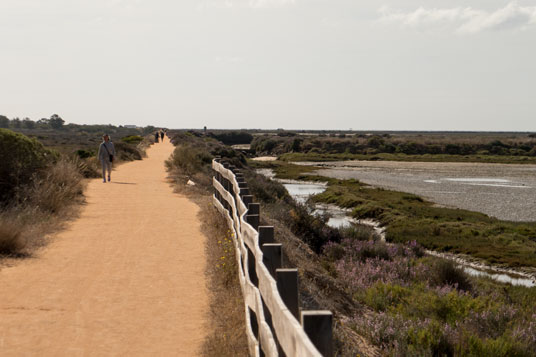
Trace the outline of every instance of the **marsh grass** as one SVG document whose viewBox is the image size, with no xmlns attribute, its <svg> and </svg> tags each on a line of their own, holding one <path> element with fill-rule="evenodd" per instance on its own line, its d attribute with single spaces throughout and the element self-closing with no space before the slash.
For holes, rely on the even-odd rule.
<svg viewBox="0 0 536 357">
<path fill-rule="evenodd" d="M 273 169 L 277 178 L 327 182 L 327 190 L 313 197 L 313 202 L 332 204 L 352 210 L 351 216 L 358 219 L 367 218 L 376 220 L 386 227 L 386 239 L 391 242 L 403 243 L 415 240 L 426 249 L 465 254 L 490 263 L 513 267 L 525 266 L 536 267 L 536 225 L 532 223 L 503 221 L 481 213 L 460 209 L 438 207 L 416 195 L 369 186 L 356 180 L 341 180 L 319 176 L 309 175 L 311 168 L 277 161 L 266 163 L 255 163 L 255 167 L 267 167 Z"/>
<path fill-rule="evenodd" d="M 388 355 L 451 356 L 473 355 L 478 356 L 534 356 L 533 339 L 529 337 L 533 331 L 531 325 L 526 323 L 526 316 L 534 316 L 536 296 L 534 289 L 503 285 L 488 279 L 471 278 L 449 261 L 431 257 L 420 257 L 415 253 L 414 244 L 387 244 L 376 241 L 358 241 L 347 239 L 339 243 L 327 244 L 323 257 L 335 266 L 334 274 L 353 298 L 372 309 L 373 313 L 356 315 L 353 321 L 355 330 L 366 336 Z"/>
<path fill-rule="evenodd" d="M 324 241 L 319 263 L 356 303 L 366 305 L 366 310 L 355 314 L 349 325 L 380 349 L 384 356 L 534 356 L 534 324 L 528 322 L 527 317 L 536 315 L 536 290 L 524 287 L 505 285 L 486 278 L 472 278 L 450 261 L 424 255 L 423 247 L 414 240 L 419 240 L 419 235 L 407 234 L 401 237 L 399 231 L 389 231 L 389 227 L 411 228 L 425 237 L 429 236 L 436 246 L 445 235 L 458 242 L 458 249 L 471 246 L 474 241 L 468 240 L 463 246 L 457 238 L 461 229 L 466 229 L 471 238 L 483 239 L 481 246 L 488 249 L 494 234 L 505 234 L 512 228 L 529 238 L 532 230 L 523 224 L 514 224 L 509 229 L 508 222 L 501 222 L 481 214 L 467 211 L 437 208 L 415 195 L 373 188 L 352 180 L 343 181 L 315 176 L 302 175 L 301 167 L 286 168 L 291 164 L 274 162 L 267 165 L 287 174 L 286 178 L 324 181 L 328 183 L 328 191 L 315 197 L 319 201 L 353 209 L 354 216 L 359 218 L 368 217 L 380 220 L 386 224 L 389 243 L 382 242 L 362 232 L 341 231 L 341 241 Z M 275 209 L 263 209 L 283 222 L 288 216 L 283 200 L 268 204 Z M 516 243 L 505 241 L 503 246 L 495 248 L 495 259 L 505 262 L 514 257 L 508 249 Z M 517 264 L 533 259 L 529 253 L 517 257 Z M 341 310 L 334 306 L 333 310 L 340 314 Z M 449 227 L 458 227 L 452 232 Z"/>
</svg>

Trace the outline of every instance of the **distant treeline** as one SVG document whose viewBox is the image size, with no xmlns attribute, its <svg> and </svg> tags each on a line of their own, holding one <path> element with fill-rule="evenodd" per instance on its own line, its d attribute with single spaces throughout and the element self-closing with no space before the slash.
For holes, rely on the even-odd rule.
<svg viewBox="0 0 536 357">
<path fill-rule="evenodd" d="M 291 152 L 298 153 L 333 154 L 359 154 L 372 155 L 382 153 L 397 153 L 411 155 L 437 154 L 458 155 L 498 155 L 521 156 L 536 156 L 536 134 L 529 134 L 522 137 L 496 139 L 490 140 L 489 137 L 481 137 L 477 135 L 472 138 L 457 139 L 453 136 L 448 136 L 443 138 L 423 136 L 419 138 L 414 137 L 408 138 L 388 135 L 356 136 L 347 138 L 344 134 L 339 136 L 278 136 L 268 135 L 255 137 L 251 143 L 251 149 L 258 154 L 273 154 L 278 155 Z"/>
<path fill-rule="evenodd" d="M 134 128 L 128 128 L 121 126 L 115 126 L 110 124 L 106 125 L 98 124 L 93 125 L 67 124 L 63 118 L 57 114 L 53 114 L 48 118 L 42 118 L 36 121 L 26 117 L 26 118 L 21 119 L 17 117 L 10 119 L 6 116 L 0 114 L 0 128 L 11 129 L 17 131 L 48 130 L 81 131 L 89 133 L 114 133 L 119 131 L 123 132 L 127 135 L 139 134 L 143 136 L 152 132 L 157 129 L 153 126 L 150 126 Z"/>
<path fill-rule="evenodd" d="M 206 135 L 216 139 L 222 142 L 227 145 L 250 144 L 253 139 L 253 135 L 245 131 L 224 131 L 220 132 L 210 132 Z"/>
</svg>

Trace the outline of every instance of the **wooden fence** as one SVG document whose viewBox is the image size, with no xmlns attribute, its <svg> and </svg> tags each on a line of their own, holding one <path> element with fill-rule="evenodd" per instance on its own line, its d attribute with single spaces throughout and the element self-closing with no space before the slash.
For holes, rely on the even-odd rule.
<svg viewBox="0 0 536 357">
<path fill-rule="evenodd" d="M 259 226 L 260 207 L 258 203 L 253 203 L 247 185 L 241 172 L 221 159 L 216 159 L 211 163 L 215 173 L 213 178 L 214 194 L 214 204 L 227 220 L 232 231 L 239 271 L 239 279 L 245 304 L 246 327 L 250 356 L 332 356 L 332 313 L 326 310 L 301 311 L 299 306 L 298 283 L 298 269 L 282 269 L 282 245 L 274 242 L 274 230 L 272 226 Z"/>
</svg>

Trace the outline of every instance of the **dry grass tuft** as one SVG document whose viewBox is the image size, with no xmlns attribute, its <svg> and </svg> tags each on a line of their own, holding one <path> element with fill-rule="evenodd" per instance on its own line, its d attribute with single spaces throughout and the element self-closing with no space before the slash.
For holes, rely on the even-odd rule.
<svg viewBox="0 0 536 357">
<path fill-rule="evenodd" d="M 82 201 L 84 184 L 77 160 L 61 158 L 55 163 L 51 164 L 41 171 L 34 174 L 29 184 L 17 188 L 16 197 L 9 202 L 5 202 L 0 211 L 0 257 L 22 257 L 31 255 L 34 250 L 44 245 L 46 235 L 61 228 L 66 220 L 75 216 L 78 210 L 73 209 L 73 205 Z"/>
<path fill-rule="evenodd" d="M 204 232 L 208 239 L 206 249 L 208 259 L 207 274 L 210 282 L 211 300 L 210 319 L 212 328 L 203 345 L 203 356 L 248 356 L 244 317 L 244 304 L 237 273 L 238 269 L 232 237 L 225 221 L 221 215 L 212 205 L 209 198 L 205 197 L 206 201 L 201 210 L 201 218 L 204 223 L 203 228 Z"/>
<path fill-rule="evenodd" d="M 48 168 L 40 177 L 36 177 L 28 188 L 22 191 L 24 201 L 30 206 L 35 206 L 42 210 L 57 214 L 83 193 L 82 176 L 78 170 L 76 164 L 71 160 L 63 158 L 53 165 Z"/>
<path fill-rule="evenodd" d="M 4 216 L 0 216 L 0 255 L 5 255 L 12 256 L 19 255 L 23 250 L 26 246 L 26 241 L 22 235 L 22 227 L 11 220 L 6 219 Z"/>
</svg>

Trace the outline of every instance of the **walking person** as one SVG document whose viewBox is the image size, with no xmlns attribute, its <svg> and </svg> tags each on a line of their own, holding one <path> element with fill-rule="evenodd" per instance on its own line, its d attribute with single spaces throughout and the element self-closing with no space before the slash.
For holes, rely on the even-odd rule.
<svg viewBox="0 0 536 357">
<path fill-rule="evenodd" d="M 98 158 L 101 163 L 102 167 L 102 171 L 103 183 L 106 183 L 106 170 L 107 174 L 108 183 L 111 179 L 112 164 L 116 153 L 115 151 L 114 144 L 110 140 L 109 135 L 105 134 L 103 136 L 103 142 L 99 145 Z"/>
<path fill-rule="evenodd" d="M 161 140 L 163 143 L 164 139 L 164 135 L 165 135 L 163 130 L 160 131 Z"/>
<path fill-rule="evenodd" d="M 157 131 L 155 134 L 155 143 L 158 143 L 159 141 L 159 134 Z"/>
</svg>

